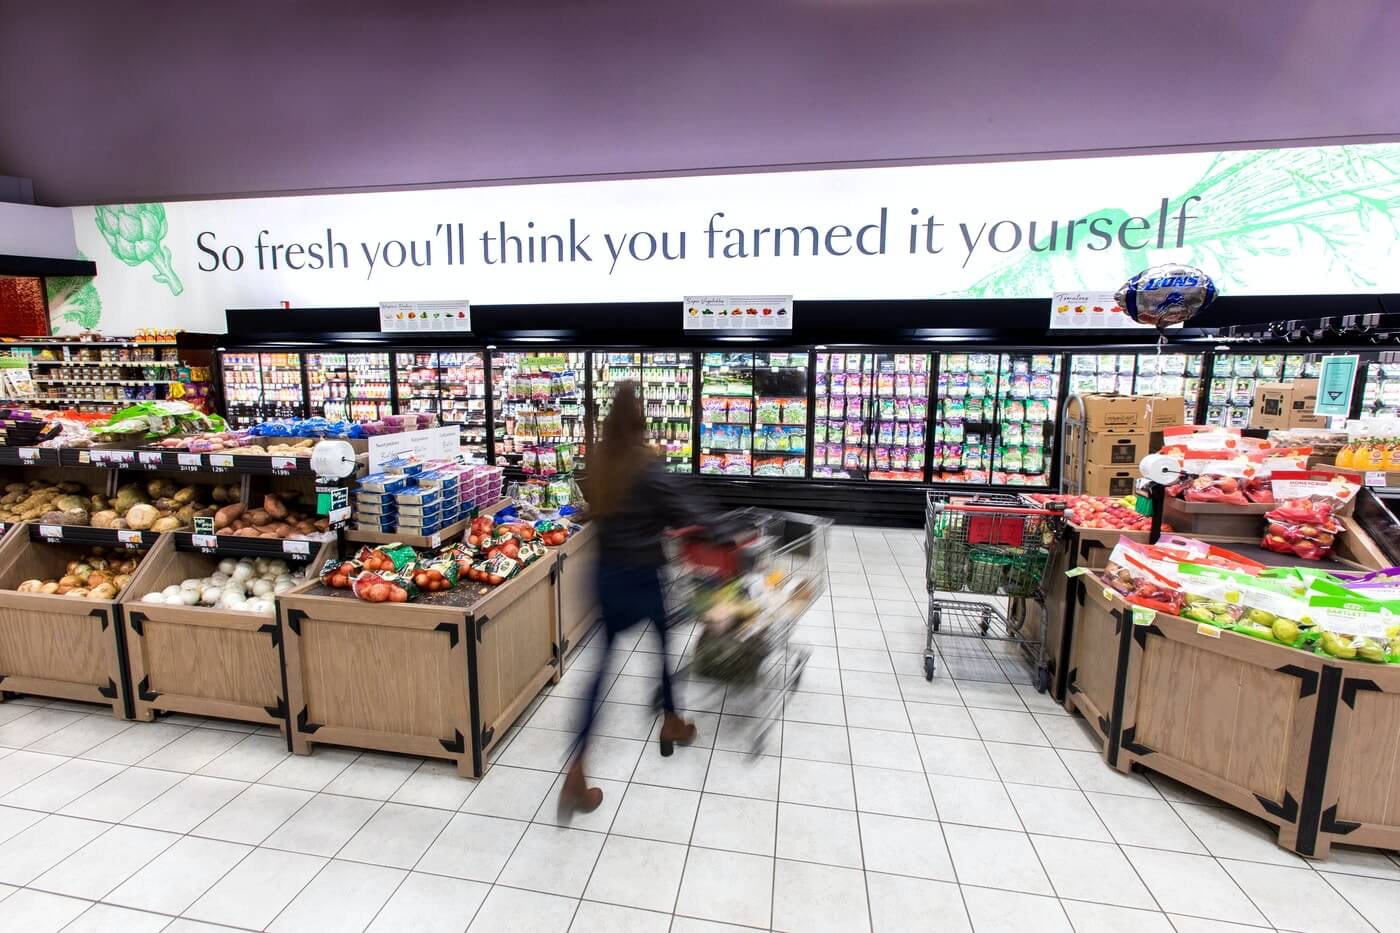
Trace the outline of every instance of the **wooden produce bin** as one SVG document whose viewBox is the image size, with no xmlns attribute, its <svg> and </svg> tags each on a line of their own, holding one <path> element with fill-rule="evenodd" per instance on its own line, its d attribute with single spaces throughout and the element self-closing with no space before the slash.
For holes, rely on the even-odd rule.
<svg viewBox="0 0 1400 933">
<path fill-rule="evenodd" d="M 1325 858 L 1333 842 L 1393 849 L 1400 843 L 1400 666 L 1336 660 L 1170 615 L 1138 611 L 1090 574 L 1076 579 L 1074 588 L 1085 596 L 1076 616 L 1075 659 L 1079 666 L 1070 706 L 1086 715 L 1104 742 L 1105 761 L 1122 771 L 1141 768 L 1159 772 L 1276 826 L 1280 846 L 1308 857 Z M 1085 665 L 1093 665 L 1093 685 L 1083 684 Z"/>
<path fill-rule="evenodd" d="M 0 544 L 0 701 L 15 695 L 31 695 L 93 703 L 109 707 L 118 719 L 128 716 L 128 694 L 124 673 L 124 651 L 118 602 L 15 591 L 20 582 L 30 579 L 55 579 L 63 576 L 68 562 L 86 556 L 91 546 L 78 543 L 46 543 L 31 541 L 27 522 L 12 526 Z"/>
<path fill-rule="evenodd" d="M 1335 705 L 1336 717 L 1326 755 L 1326 777 L 1318 806 L 1319 820 L 1314 856 L 1325 858 L 1333 842 L 1392 850 L 1400 849 L 1400 665 L 1366 665 L 1342 662 Z"/>
<path fill-rule="evenodd" d="M 1252 503 L 1244 505 L 1216 503 L 1192 502 L 1168 496 L 1164 502 L 1164 520 L 1177 533 L 1189 536 L 1226 537 L 1257 541 L 1263 534 L 1264 514 L 1276 508 L 1275 504 Z"/>
<path fill-rule="evenodd" d="M 1115 711 L 1121 708 L 1121 686 L 1117 680 L 1123 654 L 1127 651 L 1122 615 L 1115 606 L 1105 608 L 1108 598 L 1103 594 L 1104 587 L 1093 574 L 1088 573 L 1069 579 L 1065 598 L 1071 602 L 1071 630 L 1064 662 L 1064 705 L 1067 710 L 1082 714 L 1099 739 L 1105 759 L 1112 765 L 1116 765 L 1117 744 L 1110 738 L 1117 733 L 1113 725 Z"/>
<path fill-rule="evenodd" d="M 317 743 L 449 759 L 463 776 L 480 777 L 486 754 L 558 670 L 558 596 L 555 590 L 557 566 L 552 556 L 543 558 L 496 589 L 466 582 L 449 591 L 422 596 L 412 603 L 368 603 L 316 581 L 282 595 L 279 610 L 286 668 L 292 751 L 307 755 Z"/>
<path fill-rule="evenodd" d="M 559 574 L 558 578 L 559 614 L 561 628 L 560 655 L 566 662 L 569 651 L 580 643 L 591 627 L 598 620 L 600 610 L 595 578 L 595 570 L 599 556 L 599 546 L 596 525 L 586 524 L 558 549 Z"/>
<path fill-rule="evenodd" d="M 127 655 L 135 718 L 149 722 L 159 713 L 181 713 L 286 727 L 287 711 L 281 659 L 280 630 L 276 619 L 252 613 L 205 607 L 174 606 L 141 602 L 144 595 L 191 577 L 202 578 L 212 573 L 221 559 L 235 554 L 208 554 L 175 548 L 175 536 L 164 536 L 143 562 L 137 576 L 121 600 L 126 623 Z M 314 574 L 335 553 L 334 541 L 310 542 L 308 564 Z M 281 555 L 291 565 L 293 557 Z"/>
</svg>

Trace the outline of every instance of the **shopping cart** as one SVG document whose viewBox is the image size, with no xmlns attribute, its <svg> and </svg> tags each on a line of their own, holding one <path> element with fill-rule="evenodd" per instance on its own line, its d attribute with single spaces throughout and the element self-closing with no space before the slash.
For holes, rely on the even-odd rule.
<svg viewBox="0 0 1400 933">
<path fill-rule="evenodd" d="M 1015 643 L 1031 655 L 1035 668 L 1035 686 L 1040 693 L 1048 689 L 1050 674 L 1043 638 L 1030 638 L 1024 631 L 1032 604 L 1040 609 L 1040 633 L 1045 631 L 1045 612 L 1042 580 L 1053 550 L 1064 540 L 1063 508 L 1058 502 L 1042 507 L 1016 494 L 983 494 L 973 497 L 958 497 L 931 491 L 926 498 L 926 550 L 929 603 L 924 668 L 926 679 L 933 680 L 936 664 L 934 638 L 968 638 Z M 1024 612 L 1008 613 L 1002 598 L 1023 601 Z"/>
<path fill-rule="evenodd" d="M 668 592 L 672 620 L 695 621 L 698 629 L 689 663 L 677 673 L 722 684 L 727 690 L 724 711 L 753 718 L 751 754 L 760 755 L 772 724 L 780 718 L 785 697 L 800 681 L 809 653 L 805 647 L 791 644 L 792 629 L 826 589 L 828 520 L 797 514 L 747 508 L 726 513 L 709 527 L 685 529 L 675 535 L 672 549 L 674 573 Z"/>
</svg>

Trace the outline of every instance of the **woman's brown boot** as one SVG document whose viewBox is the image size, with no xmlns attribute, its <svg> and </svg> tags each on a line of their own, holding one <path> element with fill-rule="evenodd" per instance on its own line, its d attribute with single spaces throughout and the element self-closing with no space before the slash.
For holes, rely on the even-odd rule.
<svg viewBox="0 0 1400 933">
<path fill-rule="evenodd" d="M 559 817 L 566 819 L 574 813 L 591 813 L 599 807 L 603 800 L 603 792 L 600 788 L 587 786 L 582 759 L 576 759 L 566 774 L 561 789 L 558 804 Z"/>
<path fill-rule="evenodd" d="M 689 745 L 697 737 L 697 727 L 691 722 L 685 720 L 675 713 L 665 713 L 662 725 L 659 733 L 660 751 L 663 757 L 669 757 L 674 753 L 674 744 Z"/>
</svg>

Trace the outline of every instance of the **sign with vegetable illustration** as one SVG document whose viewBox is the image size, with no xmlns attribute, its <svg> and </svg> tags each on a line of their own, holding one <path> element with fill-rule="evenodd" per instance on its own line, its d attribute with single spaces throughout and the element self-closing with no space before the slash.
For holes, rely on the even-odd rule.
<svg viewBox="0 0 1400 933">
<path fill-rule="evenodd" d="M 477 304 L 667 301 L 687 289 L 722 295 L 750 295 L 790 289 L 797 299 L 1024 298 L 1108 288 L 1149 267 L 1171 264 L 1208 270 L 1221 295 L 1400 292 L 1400 143 L 1062 160 L 763 173 L 74 208 L 77 245 L 98 260 L 100 300 L 65 302 L 52 315 L 60 333 L 96 319 L 110 333 L 170 322 L 195 330 L 223 331 L 226 307 L 351 306 L 470 293 Z"/>
</svg>

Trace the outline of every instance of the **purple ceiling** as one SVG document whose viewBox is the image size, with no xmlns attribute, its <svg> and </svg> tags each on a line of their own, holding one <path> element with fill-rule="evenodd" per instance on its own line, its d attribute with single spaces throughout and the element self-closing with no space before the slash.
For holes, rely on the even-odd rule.
<svg viewBox="0 0 1400 933">
<path fill-rule="evenodd" d="M 32 177 L 40 203 L 63 204 L 336 188 L 897 159 L 965 158 L 1141 147 L 1227 146 L 1259 141 L 1400 136 L 1400 4 L 1393 0 L 834 0 L 714 0 L 710 2 L 543 0 L 490 3 L 432 0 L 247 0 L 236 2 L 0 2 L 0 173 Z"/>
</svg>

